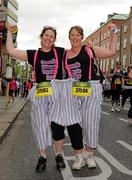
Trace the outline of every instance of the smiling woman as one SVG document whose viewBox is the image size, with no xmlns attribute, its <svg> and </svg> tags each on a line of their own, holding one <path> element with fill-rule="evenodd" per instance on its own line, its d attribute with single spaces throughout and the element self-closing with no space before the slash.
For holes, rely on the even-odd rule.
<svg viewBox="0 0 132 180">
<path fill-rule="evenodd" d="M 86 155 L 86 163 L 88 166 L 88 168 L 96 168 L 96 164 L 95 159 L 93 155 L 94 152 L 97 147 L 98 141 L 99 123 L 101 115 L 102 90 L 102 86 L 94 69 L 94 65 L 93 52 L 94 52 L 97 58 L 104 58 L 113 56 L 115 54 L 117 45 L 117 34 L 112 31 L 111 34 L 111 40 L 110 47 L 109 49 L 93 46 L 92 47 L 92 48 L 85 46 L 87 45 L 82 45 L 83 35 L 83 31 L 82 27 L 78 26 L 74 26 L 70 28 L 69 33 L 69 38 L 71 45 L 71 49 L 66 51 L 65 55 L 64 62 L 66 73 L 66 78 L 73 78 L 75 82 L 80 82 L 80 83 L 80 87 L 77 87 L 77 83 L 72 83 L 73 94 L 76 98 L 77 95 L 80 105 L 79 109 L 81 113 L 82 117 L 82 121 L 81 123 L 83 131 L 83 141 L 85 145 Z M 74 162 L 72 167 L 74 170 L 81 169 L 81 168 L 84 164 L 83 152 L 82 148 L 80 148 Z M 107 27 L 111 30 L 113 28 L 117 28 L 116 24 L 111 24 Z M 82 84 L 87 85 L 85 88 L 81 85 Z M 79 93 L 74 91 L 75 89 L 80 92 Z M 82 133 L 80 130 L 80 134 Z"/>
<path fill-rule="evenodd" d="M 40 173 L 44 171 L 45 171 L 47 158 L 46 157 L 46 147 L 52 145 L 52 140 L 51 135 L 50 124 L 48 120 L 49 97 L 52 93 L 51 89 L 50 81 L 54 79 L 62 79 L 62 59 L 64 51 L 64 48 L 57 47 L 53 47 L 56 39 L 57 34 L 55 28 L 51 27 L 47 27 L 45 26 L 40 35 L 41 47 L 37 50 L 39 51 L 33 50 L 28 50 L 24 51 L 16 48 L 13 46 L 12 37 L 12 29 L 16 28 L 15 26 L 8 24 L 7 29 L 8 29 L 7 34 L 7 38 L 6 45 L 8 53 L 12 55 L 14 57 L 20 59 L 24 61 L 28 60 L 28 64 L 29 62 L 34 68 L 35 74 L 34 72 L 35 76 L 36 83 L 32 89 L 31 90 L 29 95 L 31 102 L 31 123 L 33 131 L 36 141 L 39 153 L 40 156 L 36 167 L 36 171 Z M 47 82 L 45 83 L 49 85 L 44 85 L 44 87 L 40 87 L 36 86 L 38 83 L 38 85 L 43 83 L 41 82 Z M 37 92 L 42 92 L 40 97 L 40 95 L 41 94 Z M 50 91 L 51 93 L 47 93 Z"/>
</svg>

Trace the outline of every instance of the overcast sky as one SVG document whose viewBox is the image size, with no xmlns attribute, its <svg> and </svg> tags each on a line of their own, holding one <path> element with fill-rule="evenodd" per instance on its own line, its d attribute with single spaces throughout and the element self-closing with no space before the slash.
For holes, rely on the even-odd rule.
<svg viewBox="0 0 132 180">
<path fill-rule="evenodd" d="M 56 45 L 68 48 L 70 47 L 68 37 L 68 33 L 71 26 L 75 25 L 79 25 L 83 27 L 85 37 L 89 35 L 94 31 L 100 26 L 100 22 L 106 22 L 108 14 L 116 13 L 129 14 L 130 8 L 132 5 L 132 1 L 130 0 L 73 0 L 18 0 L 19 9 L 18 14 L 18 47 L 22 49 L 32 49 L 40 47 L 40 42 L 39 35 L 44 26 L 47 25 L 54 26 L 57 30 L 57 36 Z"/>
</svg>

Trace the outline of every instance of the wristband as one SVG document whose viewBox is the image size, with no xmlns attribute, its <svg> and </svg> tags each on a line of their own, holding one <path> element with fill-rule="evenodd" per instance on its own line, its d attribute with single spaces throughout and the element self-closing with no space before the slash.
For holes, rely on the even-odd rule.
<svg viewBox="0 0 132 180">
<path fill-rule="evenodd" d="M 116 34 L 119 32 L 119 29 L 115 27 L 112 27 L 111 29 L 111 33 L 112 31 L 115 35 Z"/>
</svg>

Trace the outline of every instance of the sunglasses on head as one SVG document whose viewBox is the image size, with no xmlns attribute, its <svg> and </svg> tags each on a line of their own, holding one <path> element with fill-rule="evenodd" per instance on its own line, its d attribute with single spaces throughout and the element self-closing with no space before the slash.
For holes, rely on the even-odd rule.
<svg viewBox="0 0 132 180">
<path fill-rule="evenodd" d="M 52 26 L 44 26 L 43 30 L 44 29 L 51 29 L 55 31 L 56 31 L 56 28 Z"/>
</svg>

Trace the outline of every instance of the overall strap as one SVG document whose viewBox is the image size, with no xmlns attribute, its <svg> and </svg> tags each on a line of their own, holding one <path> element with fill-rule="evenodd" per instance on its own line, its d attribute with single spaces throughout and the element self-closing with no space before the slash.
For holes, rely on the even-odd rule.
<svg viewBox="0 0 132 180">
<path fill-rule="evenodd" d="M 36 83 L 36 61 L 38 53 L 37 49 L 34 55 L 34 80 Z"/>
<path fill-rule="evenodd" d="M 56 66 L 54 72 L 54 80 L 56 78 L 58 67 L 58 57 L 57 52 L 55 48 L 53 48 L 54 53 L 56 62 Z"/>
<path fill-rule="evenodd" d="M 89 66 L 89 75 L 88 79 L 91 80 L 92 78 L 91 79 L 92 69 L 92 61 L 90 51 L 90 47 L 86 46 L 87 53 L 89 56 L 90 61 Z"/>
<path fill-rule="evenodd" d="M 72 74 L 68 64 L 68 50 L 66 50 L 65 65 L 65 66 L 68 72 L 69 77 L 72 78 Z"/>
</svg>

